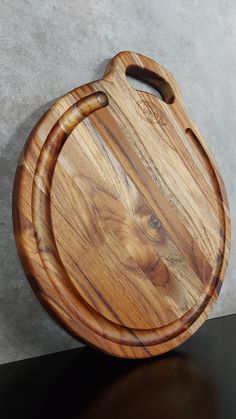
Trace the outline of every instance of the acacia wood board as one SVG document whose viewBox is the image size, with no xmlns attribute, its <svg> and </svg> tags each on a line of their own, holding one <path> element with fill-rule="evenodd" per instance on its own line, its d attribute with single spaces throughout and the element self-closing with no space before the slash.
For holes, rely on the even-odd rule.
<svg viewBox="0 0 236 419">
<path fill-rule="evenodd" d="M 16 243 L 22 263 L 28 278 L 39 299 L 61 325 L 79 339 L 107 353 L 120 357 L 135 358 L 148 357 L 168 351 L 187 339 L 201 326 L 217 298 L 225 275 L 230 245 L 230 224 L 228 204 L 224 185 L 214 160 L 202 136 L 187 114 L 180 91 L 172 75 L 159 64 L 141 54 L 120 51 L 108 64 L 103 78 L 74 89 L 56 102 L 39 121 L 31 133 L 22 152 L 16 172 L 13 195 L 13 218 Z M 154 94 L 134 89 L 127 80 L 127 75 L 140 79 L 159 90 L 161 98 Z"/>
</svg>

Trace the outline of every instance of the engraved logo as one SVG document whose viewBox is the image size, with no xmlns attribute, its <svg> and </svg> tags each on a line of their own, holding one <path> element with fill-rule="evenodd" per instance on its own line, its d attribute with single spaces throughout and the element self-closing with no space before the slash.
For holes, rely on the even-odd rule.
<svg viewBox="0 0 236 419">
<path fill-rule="evenodd" d="M 164 119 L 160 110 L 150 101 L 141 100 L 136 103 L 136 108 L 137 112 L 142 118 L 146 120 L 152 124 L 159 123 L 161 127 L 165 126 L 166 124 L 165 120 Z"/>
</svg>

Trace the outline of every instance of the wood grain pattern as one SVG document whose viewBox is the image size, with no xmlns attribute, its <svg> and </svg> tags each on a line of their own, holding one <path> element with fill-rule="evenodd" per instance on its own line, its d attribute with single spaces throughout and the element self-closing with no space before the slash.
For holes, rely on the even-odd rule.
<svg viewBox="0 0 236 419">
<path fill-rule="evenodd" d="M 170 73 L 152 60 L 137 53 L 121 52 L 110 61 L 102 79 L 75 89 L 57 101 L 38 123 L 32 132 L 22 152 L 16 174 L 13 195 L 13 217 L 16 242 L 22 263 L 32 286 L 43 304 L 54 316 L 58 322 L 75 336 L 102 351 L 121 357 L 148 357 L 168 351 L 187 339 L 201 326 L 217 297 L 225 275 L 230 245 L 230 227 L 228 203 L 222 179 L 203 138 L 186 113 L 179 88 Z M 127 80 L 127 74 L 145 81 L 158 89 L 163 100 L 152 94 L 131 88 Z"/>
</svg>

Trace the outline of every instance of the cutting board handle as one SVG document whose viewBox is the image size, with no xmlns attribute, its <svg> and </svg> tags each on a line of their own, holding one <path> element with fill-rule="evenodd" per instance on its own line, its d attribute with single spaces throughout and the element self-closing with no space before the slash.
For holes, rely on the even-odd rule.
<svg viewBox="0 0 236 419">
<path fill-rule="evenodd" d="M 112 58 L 107 65 L 105 70 L 104 77 L 113 79 L 117 77 L 121 78 L 123 82 L 131 88 L 132 88 L 127 80 L 127 75 L 139 79 L 156 88 L 161 95 L 163 101 L 169 104 L 173 104 L 176 100 L 183 105 L 183 99 L 179 88 L 174 78 L 168 71 L 155 61 L 141 54 L 128 51 L 122 51 Z"/>
</svg>

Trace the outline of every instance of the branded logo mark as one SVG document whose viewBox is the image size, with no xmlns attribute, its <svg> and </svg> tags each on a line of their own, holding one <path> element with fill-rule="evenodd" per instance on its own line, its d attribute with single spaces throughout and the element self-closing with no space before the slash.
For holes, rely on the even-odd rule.
<svg viewBox="0 0 236 419">
<path fill-rule="evenodd" d="M 152 124 L 158 123 L 162 127 L 166 125 L 166 123 L 164 119 L 160 110 L 151 101 L 141 100 L 136 103 L 136 110 L 137 112 L 140 116 L 141 117 L 146 120 Z"/>
</svg>

